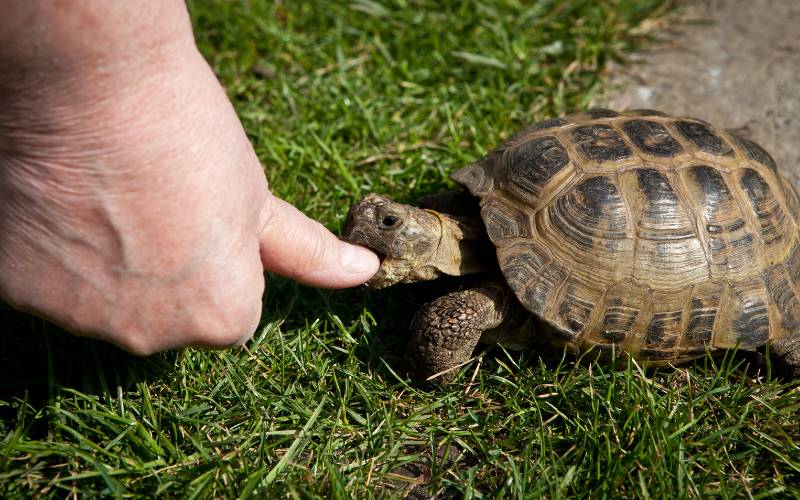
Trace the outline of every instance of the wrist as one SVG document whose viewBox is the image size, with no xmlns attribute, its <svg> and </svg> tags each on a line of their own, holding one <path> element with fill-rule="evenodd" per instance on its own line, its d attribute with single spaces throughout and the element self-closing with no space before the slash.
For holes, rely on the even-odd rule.
<svg viewBox="0 0 800 500">
<path fill-rule="evenodd" d="M 82 124 L 81 138 L 91 137 L 102 138 L 114 132 L 108 128 L 110 123 L 120 127 L 129 126 L 150 102 L 147 91 L 164 92 L 160 82 L 188 67 L 186 62 L 201 57 L 195 46 L 187 11 L 182 0 L 162 0 L 151 2 L 135 2 L 83 0 L 54 2 L 47 0 L 7 0 L 0 21 L 0 153 L 11 149 L 18 158 L 33 152 L 41 155 L 64 144 L 52 144 L 52 137 L 61 137 L 60 130 L 75 130 L 74 123 Z M 123 109 L 123 101 L 132 112 L 121 116 L 108 117 L 109 111 Z M 129 92 L 131 88 L 138 89 L 132 98 Z"/>
<path fill-rule="evenodd" d="M 0 84 L 25 71 L 32 71 L 42 76 L 115 67 L 147 60 L 158 60 L 168 58 L 194 44 L 189 17 L 183 0 L 161 0 L 154 2 L 111 2 L 99 0 L 69 0 L 58 2 L 46 0 L 10 0 L 3 5 L 4 14 L 0 18 L 0 76 Z"/>
</svg>

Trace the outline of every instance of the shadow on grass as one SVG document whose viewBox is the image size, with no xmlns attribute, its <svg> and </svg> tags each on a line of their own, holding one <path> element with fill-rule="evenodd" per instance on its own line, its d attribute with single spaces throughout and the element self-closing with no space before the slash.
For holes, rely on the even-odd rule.
<svg viewBox="0 0 800 500">
<path fill-rule="evenodd" d="M 305 329 L 315 319 L 324 320 L 333 315 L 345 325 L 350 325 L 358 321 L 367 311 L 374 322 L 362 330 L 355 354 L 369 369 L 389 380 L 395 377 L 386 369 L 386 363 L 400 376 L 404 375 L 403 359 L 406 345 L 410 339 L 410 326 L 414 315 L 421 305 L 459 287 L 465 280 L 456 278 L 446 278 L 424 283 L 406 284 L 381 290 L 371 290 L 363 287 L 341 290 L 324 290 L 307 287 L 280 277 L 270 276 L 264 299 L 263 323 L 280 319 L 284 330 Z M 333 352 L 333 356 L 347 356 Z"/>
<path fill-rule="evenodd" d="M 305 287 L 281 278 L 271 282 L 269 296 L 265 300 L 265 318 L 284 318 L 286 329 L 307 327 L 308 318 L 324 318 L 323 310 L 335 315 L 346 325 L 356 322 L 364 310 L 369 310 L 377 323 L 366 332 L 354 352 L 368 369 L 385 380 L 414 379 L 405 353 L 411 336 L 410 327 L 415 313 L 422 305 L 456 289 L 476 286 L 483 278 L 479 276 L 447 277 L 428 282 L 401 285 L 381 290 L 370 290 L 364 287 L 347 290 L 320 290 Z M 511 363 L 521 368 L 534 368 L 541 364 L 547 371 L 558 371 L 563 365 L 578 364 L 585 366 L 593 363 L 608 366 L 609 360 L 590 352 L 578 357 L 566 353 L 550 345 L 544 338 L 526 351 L 506 351 L 498 346 L 480 345 L 475 355 L 482 353 L 483 370 L 493 370 L 496 364 L 495 360 L 510 357 Z M 748 376 L 764 376 L 768 370 L 762 347 L 759 351 L 732 351 L 715 353 L 712 360 L 704 356 L 692 361 L 679 364 L 679 368 L 712 364 L 731 365 L 732 371 Z M 675 368 L 664 366 L 644 368 L 646 373 L 671 373 Z M 620 357 L 614 369 L 625 370 L 626 361 Z M 278 297 L 294 297 L 289 304 Z M 346 356 L 333 351 L 331 356 Z"/>
<path fill-rule="evenodd" d="M 118 386 L 124 391 L 141 382 L 155 383 L 173 376 L 179 352 L 169 352 L 146 357 L 137 357 L 103 341 L 75 336 L 49 322 L 15 310 L 0 301 L 0 403 L 0 419 L 13 418 L 12 401 L 23 400 L 35 407 L 46 405 L 64 388 L 92 395 L 115 394 Z M 265 294 L 262 323 L 279 320 L 288 328 L 302 328 L 315 319 L 325 319 L 326 314 L 335 315 L 347 325 L 357 320 L 364 310 L 379 311 L 377 325 L 364 334 L 368 337 L 358 344 L 356 355 L 371 369 L 389 379 L 393 378 L 384 361 L 394 369 L 402 370 L 402 355 L 409 337 L 410 321 L 418 305 L 436 296 L 439 287 L 428 284 L 412 285 L 376 292 L 361 288 L 346 290 L 322 290 L 305 287 L 285 278 L 270 276 Z"/>
<path fill-rule="evenodd" d="M 144 358 L 131 355 L 112 345 L 99 340 L 77 337 L 48 322 L 17 311 L 0 302 L 0 401 L 27 400 L 28 404 L 37 407 L 52 401 L 58 390 L 68 388 L 88 394 L 106 394 L 115 391 L 117 387 L 128 388 L 141 381 L 153 381 L 168 377 L 177 353 L 165 353 Z M 8 412 L 16 412 L 9 406 L 1 406 L 0 411 L 0 420 L 13 416 Z"/>
</svg>

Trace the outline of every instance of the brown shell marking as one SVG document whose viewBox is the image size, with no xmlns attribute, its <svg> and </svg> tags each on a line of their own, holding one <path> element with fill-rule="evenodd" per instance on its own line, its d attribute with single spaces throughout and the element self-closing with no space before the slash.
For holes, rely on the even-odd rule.
<svg viewBox="0 0 800 500">
<path fill-rule="evenodd" d="M 720 327 L 716 329 L 713 342 L 713 347 L 723 349 L 751 349 L 763 345 L 769 337 L 770 325 L 768 311 L 769 299 L 763 281 L 757 277 L 736 283 L 732 287 L 730 298 L 722 309 L 727 313 L 722 316 Z"/>
<path fill-rule="evenodd" d="M 746 157 L 751 160 L 754 160 L 766 166 L 775 173 L 777 171 L 777 167 L 771 155 L 758 144 L 735 134 L 730 134 L 733 139 L 737 142 Z"/>
<path fill-rule="evenodd" d="M 800 200 L 796 191 L 789 181 L 789 180 L 782 176 L 780 176 L 781 187 L 785 197 L 788 210 L 792 220 L 797 224 L 800 219 Z"/>
<path fill-rule="evenodd" d="M 517 205 L 511 203 L 499 197 L 491 197 L 480 210 L 486 226 L 488 236 L 493 243 L 498 244 L 503 238 L 509 238 L 530 237 L 532 233 L 531 229 L 529 213 L 520 209 Z"/>
<path fill-rule="evenodd" d="M 599 345 L 658 362 L 679 361 L 704 354 L 708 348 L 753 348 L 800 328 L 800 241 L 797 220 L 800 215 L 800 200 L 793 186 L 776 171 L 772 157 L 756 144 L 695 119 L 673 117 L 647 110 L 619 113 L 608 110 L 593 110 L 530 126 L 483 159 L 455 173 L 452 177 L 481 199 L 482 214 L 507 281 L 522 304 L 560 330 L 555 341 L 575 346 Z"/>
<path fill-rule="evenodd" d="M 584 342 L 589 343 L 593 342 L 602 345 L 614 345 L 617 352 L 623 351 L 624 346 L 631 346 L 633 339 L 640 335 L 644 327 L 644 321 L 651 313 L 646 309 L 650 303 L 645 289 L 637 286 L 632 282 L 619 282 L 608 290 L 605 295 L 602 304 L 598 304 L 598 309 L 602 312 L 599 316 L 597 332 L 593 335 L 589 334 L 584 338 Z"/>
<path fill-rule="evenodd" d="M 676 358 L 677 349 L 682 339 L 683 333 L 683 320 L 686 313 L 686 305 L 692 291 L 691 287 L 679 291 L 655 292 L 651 295 L 652 314 L 646 319 L 643 337 L 636 339 L 631 339 L 632 350 L 645 359 L 658 360 L 667 360 Z"/>
<path fill-rule="evenodd" d="M 531 312 L 544 316 L 549 314 L 548 307 L 555 303 L 555 298 L 559 290 L 568 277 L 569 273 L 561 263 L 555 262 L 549 252 L 541 245 L 532 240 L 520 238 L 509 244 L 498 247 L 498 258 L 510 287 Z"/>
<path fill-rule="evenodd" d="M 769 260 L 774 262 L 785 258 L 786 251 L 792 244 L 796 238 L 796 230 L 795 223 L 788 218 L 780 204 L 780 192 L 774 192 L 765 179 L 755 170 L 750 167 L 737 171 L 739 183 L 751 208 L 748 212 L 754 219 L 755 225 L 759 232 L 761 241 Z"/>
<path fill-rule="evenodd" d="M 687 192 L 687 199 L 691 205 L 704 241 L 712 277 L 726 277 L 736 280 L 758 273 L 764 254 L 757 235 L 748 223 L 725 178 L 719 170 L 706 165 L 696 165 L 680 170 L 680 179 Z"/>
<path fill-rule="evenodd" d="M 791 282 L 786 264 L 781 263 L 771 266 L 764 271 L 764 284 L 770 296 L 770 302 L 774 305 L 777 310 L 782 327 L 787 330 L 796 331 L 800 326 L 800 303 L 795 289 Z"/>
<path fill-rule="evenodd" d="M 566 150 L 554 136 L 542 136 L 524 142 L 504 153 L 502 159 L 502 168 L 500 173 L 501 185 L 518 198 L 530 203 L 539 198 L 542 188 L 557 174 L 569 164 L 570 159 Z"/>
<path fill-rule="evenodd" d="M 654 289 L 678 289 L 709 279 L 707 259 L 701 242 L 695 230 L 695 225 L 688 206 L 679 196 L 665 173 L 657 169 L 641 168 L 622 173 L 623 191 L 635 218 L 636 236 L 633 263 L 633 278 L 642 283 L 646 283 Z"/>
<path fill-rule="evenodd" d="M 699 150 L 713 155 L 724 156 L 733 156 L 733 149 L 714 130 L 710 125 L 698 121 L 682 120 L 678 120 L 673 124 L 679 132 Z"/>
<path fill-rule="evenodd" d="M 593 125 L 583 125 L 576 127 L 571 130 L 572 138 L 577 147 L 578 151 L 588 160 L 592 160 L 599 163 L 610 162 L 616 162 L 628 158 L 632 155 L 632 151 L 622 139 L 619 133 L 609 125 L 603 124 L 595 124 Z"/>
<path fill-rule="evenodd" d="M 649 119 L 628 120 L 622 124 L 623 129 L 630 139 L 645 153 L 652 156 L 669 158 L 675 156 L 683 151 L 683 149 L 677 140 L 669 134 L 664 125 Z"/>
<path fill-rule="evenodd" d="M 725 284 L 711 281 L 694 286 L 690 300 L 686 307 L 685 320 L 685 334 L 678 352 L 685 356 L 694 356 L 703 355 L 710 348 L 719 317 L 723 314 L 720 305 L 724 297 Z"/>
<path fill-rule="evenodd" d="M 588 329 L 593 312 L 597 312 L 597 305 L 603 296 L 604 290 L 591 286 L 577 277 L 570 277 L 564 286 L 557 307 L 554 312 L 555 324 L 560 328 L 554 335 L 557 341 L 573 343 Z"/>
<path fill-rule="evenodd" d="M 632 268 L 630 264 L 634 249 L 633 227 L 629 224 L 626 203 L 612 177 L 600 175 L 581 178 L 577 183 L 537 213 L 535 219 L 536 233 L 561 261 L 572 263 L 573 273 L 588 282 L 598 280 L 603 283 L 610 283 L 631 277 Z M 588 257 L 595 264 L 591 267 L 573 265 Z"/>
</svg>

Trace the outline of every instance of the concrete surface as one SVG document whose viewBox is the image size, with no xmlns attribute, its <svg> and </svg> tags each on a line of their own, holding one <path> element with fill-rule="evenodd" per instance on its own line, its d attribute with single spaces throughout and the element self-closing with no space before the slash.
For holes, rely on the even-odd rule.
<svg viewBox="0 0 800 500">
<path fill-rule="evenodd" d="M 734 129 L 762 145 L 772 154 L 781 170 L 800 188 L 800 0 L 693 0 L 685 2 L 675 20 L 666 23 L 667 28 L 656 32 L 656 41 L 631 57 L 627 66 L 614 65 L 609 71 L 610 85 L 607 93 L 597 103 L 613 108 L 655 108 L 672 114 L 695 116 L 727 129 Z"/>
</svg>

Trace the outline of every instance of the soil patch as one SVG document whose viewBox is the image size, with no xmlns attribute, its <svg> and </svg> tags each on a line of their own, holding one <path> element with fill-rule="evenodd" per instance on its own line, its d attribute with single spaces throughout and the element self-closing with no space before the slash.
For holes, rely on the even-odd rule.
<svg viewBox="0 0 800 500">
<path fill-rule="evenodd" d="M 696 0 L 685 3 L 677 23 L 671 22 L 667 28 L 657 33 L 655 42 L 631 56 L 627 66 L 614 65 L 609 71 L 611 84 L 606 95 L 600 98 L 598 103 L 616 109 L 653 108 L 677 115 L 686 115 L 704 119 L 723 128 L 733 129 L 759 143 L 771 153 L 782 171 L 792 180 L 796 187 L 800 187 L 800 0 Z"/>
</svg>

